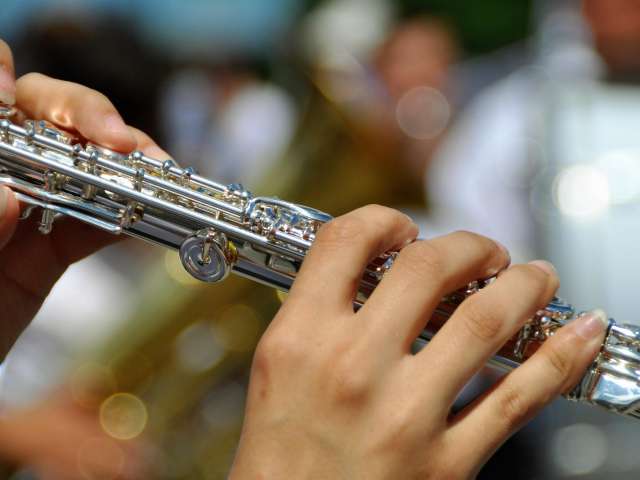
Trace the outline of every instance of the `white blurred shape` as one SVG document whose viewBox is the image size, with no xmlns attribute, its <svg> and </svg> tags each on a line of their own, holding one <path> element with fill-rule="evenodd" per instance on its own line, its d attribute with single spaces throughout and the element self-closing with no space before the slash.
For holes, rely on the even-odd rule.
<svg viewBox="0 0 640 480">
<path fill-rule="evenodd" d="M 211 324 L 206 322 L 198 322 L 186 328 L 179 336 L 176 342 L 176 354 L 178 362 L 183 369 L 193 373 L 201 373 L 207 371 L 218 363 L 223 357 L 225 352 L 223 347 L 217 341 L 213 333 Z"/>
<path fill-rule="evenodd" d="M 624 204 L 638 200 L 640 193 L 640 151 L 631 149 L 621 149 L 606 152 L 598 158 L 596 163 L 598 167 L 605 175 L 608 182 L 610 193 L 610 200 L 612 204 Z"/>
<path fill-rule="evenodd" d="M 265 172 L 287 147 L 293 135 L 296 122 L 296 112 L 293 100 L 285 91 L 273 85 L 267 84 L 254 84 L 246 87 L 232 98 L 220 120 L 220 135 L 224 141 L 223 152 L 217 156 L 212 154 L 215 164 L 211 166 L 217 179 L 236 182 L 240 180 L 249 184 L 256 184 Z"/>
<path fill-rule="evenodd" d="M 599 469 L 605 463 L 608 453 L 607 437 L 601 429 L 593 425 L 577 423 L 560 429 L 555 433 L 550 446 L 554 464 L 559 471 L 566 476 L 575 476 L 589 474 Z"/>
<path fill-rule="evenodd" d="M 442 132 L 448 123 L 451 115 L 451 109 L 449 103 L 443 94 L 439 91 L 433 88 L 425 86 L 420 86 L 412 89 L 406 92 L 399 100 L 396 109 L 396 118 L 400 127 L 405 134 L 412 138 L 424 140 L 433 138 Z"/>
<path fill-rule="evenodd" d="M 305 30 L 306 51 L 312 62 L 322 59 L 334 52 L 347 51 L 359 58 L 364 58 L 369 55 L 372 50 L 382 42 L 390 26 L 393 16 L 393 10 L 390 3 L 385 0 L 331 0 L 323 5 L 311 14 L 306 21 Z"/>
<path fill-rule="evenodd" d="M 234 382 L 216 390 L 215 394 L 210 396 L 202 410 L 202 414 L 206 423 L 210 428 L 222 430 L 232 428 L 239 423 L 243 413 L 245 404 L 246 390 L 243 385 Z"/>
<path fill-rule="evenodd" d="M 608 208 L 610 200 L 609 184 L 606 175 L 598 168 L 587 165 L 575 165 L 562 170 L 555 179 L 553 187 L 554 201 L 561 212 L 567 216 L 580 219 L 591 219 L 600 215 Z"/>
<path fill-rule="evenodd" d="M 109 335 L 126 319 L 137 291 L 127 280 L 98 256 L 91 256 L 70 266 L 62 277 L 55 285 L 32 323 L 33 327 L 47 331 L 63 339 L 71 348 L 90 349 Z"/>
<path fill-rule="evenodd" d="M 341 103 L 352 102 L 366 99 L 369 79 L 368 73 L 363 65 L 347 49 L 342 49 L 323 53 L 323 57 L 317 60 L 322 69 L 322 75 L 319 82 L 319 87 L 324 95 L 334 102 Z"/>
</svg>

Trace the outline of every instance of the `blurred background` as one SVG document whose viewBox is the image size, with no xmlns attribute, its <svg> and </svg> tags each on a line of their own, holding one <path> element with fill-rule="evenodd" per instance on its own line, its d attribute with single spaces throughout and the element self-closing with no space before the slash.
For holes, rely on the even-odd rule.
<svg viewBox="0 0 640 480">
<path fill-rule="evenodd" d="M 423 237 L 466 228 L 494 237 L 511 249 L 515 262 L 547 257 L 557 265 L 562 281 L 561 294 L 581 309 L 602 306 L 618 321 L 636 323 L 635 273 L 640 265 L 640 87 L 640 0 L 243 0 L 206 2 L 194 0 L 1 0 L 0 35 L 12 45 L 18 74 L 35 71 L 88 85 L 108 95 L 129 123 L 149 133 L 176 159 L 221 182 L 241 182 L 254 191 L 308 204 L 336 215 L 373 201 L 404 209 L 421 223 Z M 135 241 L 125 241 L 71 267 L 5 362 L 1 395 L 10 428 L 1 433 L 2 478 L 112 479 L 139 470 L 149 479 L 225 479 L 238 440 L 253 349 L 281 301 L 276 292 L 237 277 L 215 286 L 200 284 L 183 272 L 176 254 Z M 640 427 L 633 421 L 558 400 L 498 452 L 480 474 L 480 479 L 628 479 L 640 476 Z"/>
</svg>

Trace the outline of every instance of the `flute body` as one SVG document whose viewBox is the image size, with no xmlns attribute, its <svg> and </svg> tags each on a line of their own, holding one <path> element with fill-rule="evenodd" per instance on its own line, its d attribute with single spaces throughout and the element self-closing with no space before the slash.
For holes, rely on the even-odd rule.
<svg viewBox="0 0 640 480">
<path fill-rule="evenodd" d="M 0 105 L 0 184 L 10 187 L 24 206 L 22 217 L 26 217 L 38 209 L 40 233 L 47 234 L 52 230 L 55 220 L 62 215 L 72 217 L 114 234 L 125 234 L 178 250 L 184 268 L 197 279 L 209 282 L 220 282 L 231 272 L 284 291 L 290 288 L 319 227 L 331 219 L 330 215 L 308 207 L 269 197 L 255 197 L 239 184 L 223 185 L 201 176 L 189 168 L 181 168 L 172 161 L 149 158 L 140 152 L 123 154 L 89 143 L 84 143 L 44 121 L 32 120 L 18 121 L 19 114 L 13 109 Z M 617 413 L 640 418 L 640 328 L 630 325 L 619 325 L 611 318 L 605 340 L 598 355 L 579 383 L 566 397 L 571 400 L 596 405 Z M 491 360 L 490 364 L 503 370 L 515 368 L 529 357 L 559 328 L 576 317 L 574 309 L 560 299 L 554 299 L 546 308 L 538 312 Z M 485 285 L 486 281 L 479 280 L 443 298 L 426 328 L 417 339 L 417 344 L 427 343 L 460 303 Z M 375 259 L 365 270 L 355 302 L 356 309 L 364 302 L 393 263 L 396 254 L 392 252 Z"/>
</svg>

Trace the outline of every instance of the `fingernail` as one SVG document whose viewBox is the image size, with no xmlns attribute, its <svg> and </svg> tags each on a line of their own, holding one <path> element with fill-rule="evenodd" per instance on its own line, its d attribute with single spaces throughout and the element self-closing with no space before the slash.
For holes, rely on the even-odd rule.
<svg viewBox="0 0 640 480">
<path fill-rule="evenodd" d="M 166 152 L 165 152 L 160 148 L 154 145 L 145 148 L 144 152 L 148 157 L 153 158 L 157 160 L 163 160 L 163 161 L 168 158 L 168 156 Z"/>
<path fill-rule="evenodd" d="M 407 238 L 403 243 L 400 248 L 403 248 L 407 246 L 416 241 L 416 238 Z"/>
<path fill-rule="evenodd" d="M 0 102 L 9 105 L 15 105 L 15 80 L 10 72 L 2 65 L 0 65 Z"/>
<path fill-rule="evenodd" d="M 8 188 L 1 186 L 0 189 L 0 218 L 3 216 L 6 210 L 8 202 L 8 198 L 9 191 L 8 193 Z"/>
<path fill-rule="evenodd" d="M 130 138 L 132 142 L 136 142 L 135 138 L 120 116 L 115 113 L 107 115 L 104 119 L 104 125 L 105 129 L 119 136 L 126 136 Z"/>
<path fill-rule="evenodd" d="M 544 260 L 535 260 L 530 262 L 529 263 L 529 264 L 535 266 L 540 269 L 546 273 L 550 275 L 556 275 L 557 273 L 556 269 L 555 268 L 551 263 Z"/>
<path fill-rule="evenodd" d="M 600 309 L 596 309 L 579 316 L 574 322 L 575 332 L 584 339 L 589 340 L 599 336 L 604 332 L 608 325 L 609 321 L 605 312 Z"/>
</svg>

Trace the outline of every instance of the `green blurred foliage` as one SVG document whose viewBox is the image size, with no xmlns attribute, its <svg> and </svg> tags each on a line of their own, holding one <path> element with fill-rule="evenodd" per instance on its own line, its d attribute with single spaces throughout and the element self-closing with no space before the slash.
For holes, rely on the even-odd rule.
<svg viewBox="0 0 640 480">
<path fill-rule="evenodd" d="M 470 55 L 485 53 L 525 38 L 530 32 L 531 22 L 532 0 L 484 0 L 480 1 L 468 0 L 400 0 L 401 15 L 406 16 L 412 16 L 424 14 L 433 14 L 443 17 L 450 22 L 459 35 L 466 53 Z"/>
<path fill-rule="evenodd" d="M 422 15 L 434 15 L 448 21 L 456 31 L 460 38 L 466 55 L 471 56 L 489 52 L 526 38 L 531 33 L 533 1 L 527 0 L 390 0 L 398 10 L 400 16 L 405 18 Z M 308 0 L 309 8 L 315 8 L 326 0 Z"/>
</svg>

